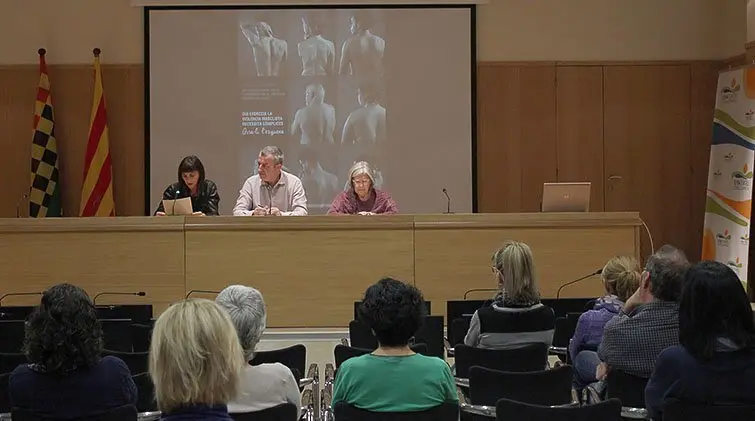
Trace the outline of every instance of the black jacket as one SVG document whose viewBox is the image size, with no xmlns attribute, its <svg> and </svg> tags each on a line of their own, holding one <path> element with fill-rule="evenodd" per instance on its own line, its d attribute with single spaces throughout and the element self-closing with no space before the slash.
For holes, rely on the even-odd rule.
<svg viewBox="0 0 755 421">
<path fill-rule="evenodd" d="M 197 196 L 191 197 L 189 191 L 187 187 L 182 183 L 176 182 L 167 187 L 163 194 L 163 200 L 171 200 L 189 197 L 191 198 L 192 205 L 194 212 L 202 212 L 208 216 L 215 216 L 220 214 L 218 213 L 220 198 L 218 193 L 216 184 L 210 180 L 206 179 L 199 184 L 198 189 Z M 164 212 L 163 204 L 161 200 L 155 214 L 158 212 Z"/>
</svg>

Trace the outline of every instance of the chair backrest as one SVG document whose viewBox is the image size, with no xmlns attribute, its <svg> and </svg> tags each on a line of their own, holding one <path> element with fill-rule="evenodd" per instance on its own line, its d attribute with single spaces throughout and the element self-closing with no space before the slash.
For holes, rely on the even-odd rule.
<svg viewBox="0 0 755 421">
<path fill-rule="evenodd" d="M 452 322 L 458 318 L 471 318 L 472 314 L 486 303 L 486 300 L 450 300 L 446 302 L 446 318 L 448 322 L 447 330 L 446 334 L 450 344 L 453 346 L 462 342 L 466 331 L 466 329 L 459 339 L 459 337 L 454 335 L 452 328 Z"/>
<path fill-rule="evenodd" d="M 499 349 L 488 349 L 457 345 L 455 351 L 456 377 L 468 378 L 469 368 L 474 365 L 501 371 L 514 372 L 541 371 L 547 366 L 548 346 L 544 343 L 532 343 L 513 348 Z"/>
<path fill-rule="evenodd" d="M 349 337 L 351 346 L 358 348 L 375 350 L 378 346 L 377 338 L 373 334 L 369 326 L 358 320 L 352 320 L 349 324 Z"/>
<path fill-rule="evenodd" d="M 131 328 L 133 344 L 133 352 L 148 352 L 151 344 L 151 336 L 154 325 L 154 320 L 143 323 L 132 323 Z"/>
<path fill-rule="evenodd" d="M 132 352 L 133 348 L 133 342 L 131 329 L 132 319 L 99 319 L 103 332 L 103 336 L 104 348 L 111 351 L 126 352 Z"/>
<path fill-rule="evenodd" d="M 10 373 L 4 373 L 0 375 L 0 413 L 6 413 L 11 412 L 11 407 L 9 391 L 9 381 Z"/>
<path fill-rule="evenodd" d="M 542 298 L 541 301 L 542 304 L 549 307 L 553 310 L 556 317 L 565 317 L 569 313 L 581 313 L 593 307 L 595 301 L 594 297 L 590 298 L 573 298 Z"/>
<path fill-rule="evenodd" d="M 25 354 L 21 353 L 0 353 L 0 373 L 9 373 L 13 371 L 18 365 L 23 364 L 28 362 Z"/>
<path fill-rule="evenodd" d="M 256 351 L 250 364 L 254 366 L 266 363 L 281 363 L 290 369 L 298 383 L 306 373 L 306 348 L 302 343 L 288 347 L 274 350 L 262 351 Z"/>
<path fill-rule="evenodd" d="M 153 306 L 150 304 L 121 304 L 119 305 L 99 305 L 96 307 L 97 317 L 100 319 L 130 319 L 136 323 L 148 323 L 153 316 Z"/>
<path fill-rule="evenodd" d="M 0 339 L 0 352 L 7 353 L 21 353 L 24 339 L 25 320 L 0 320 Z"/>
<path fill-rule="evenodd" d="M 0 320 L 10 320 L 23 321 L 27 319 L 29 315 L 31 315 L 34 310 L 37 306 L 0 306 Z"/>
<path fill-rule="evenodd" d="M 150 412 L 158 410 L 155 396 L 154 385 L 148 372 L 144 372 L 131 376 L 137 388 L 137 400 L 136 407 L 139 413 Z"/>
<path fill-rule="evenodd" d="M 608 374 L 606 382 L 606 399 L 615 398 L 621 401 L 623 406 L 628 407 L 641 408 L 645 408 L 645 398 L 644 391 L 649 379 L 635 376 L 626 373 L 622 371 L 613 369 Z"/>
<path fill-rule="evenodd" d="M 553 369 L 529 372 L 505 372 L 477 366 L 471 367 L 469 371 L 469 394 L 472 405 L 480 405 L 495 406 L 497 401 L 502 398 L 538 405 L 562 405 L 571 403 L 572 399 L 571 391 L 572 385 L 572 366 L 563 365 Z"/>
<path fill-rule="evenodd" d="M 298 417 L 298 409 L 294 403 L 285 403 L 273 407 L 258 411 L 243 413 L 233 413 L 229 414 L 234 421 L 296 421 Z"/>
<path fill-rule="evenodd" d="M 334 347 L 334 357 L 336 365 L 336 370 L 345 361 L 351 358 L 371 353 L 375 349 L 368 349 L 353 347 L 339 344 Z M 415 353 L 427 355 L 427 345 L 422 343 L 417 343 L 410 347 Z"/>
<path fill-rule="evenodd" d="M 578 321 L 579 317 L 582 313 L 569 313 L 565 316 L 556 318 L 555 321 L 554 337 L 553 335 L 552 345 L 556 347 L 568 347 L 570 339 L 573 337 Z"/>
<path fill-rule="evenodd" d="M 500 399 L 496 404 L 496 420 L 515 421 L 595 421 L 621 421 L 621 402 L 616 399 L 609 399 L 596 404 L 583 406 L 554 407 L 535 405 L 520 402 L 507 399 Z"/>
<path fill-rule="evenodd" d="M 77 421 L 137 421 L 138 413 L 136 407 L 131 405 L 127 405 L 111 409 L 104 413 L 92 416 L 77 418 Z M 11 412 L 13 421 L 50 421 L 54 418 L 43 417 L 30 411 L 17 408 L 14 408 Z"/>
<path fill-rule="evenodd" d="M 360 409 L 343 402 L 339 402 L 334 405 L 334 413 L 336 421 L 440 421 L 457 421 L 459 416 L 459 407 L 457 402 L 448 402 L 424 411 L 406 412 L 372 412 Z"/>
<path fill-rule="evenodd" d="M 469 329 L 471 322 L 471 316 L 464 316 L 453 319 L 449 319 L 451 322 L 449 326 L 450 331 L 448 340 L 451 346 L 455 348 L 457 346 L 464 343 L 465 337 Z"/>
<path fill-rule="evenodd" d="M 149 352 L 121 352 L 105 349 L 102 353 L 103 356 L 114 356 L 119 358 L 125 362 L 132 374 L 144 373 L 148 371 Z"/>
<path fill-rule="evenodd" d="M 426 316 L 420 328 L 416 333 L 414 339 L 414 343 L 424 343 L 427 347 L 427 351 L 422 353 L 425 355 L 444 358 L 444 337 L 443 333 L 444 329 L 444 316 Z"/>
<path fill-rule="evenodd" d="M 665 401 L 663 408 L 663 421 L 707 421 L 711 420 L 726 421 L 750 421 L 755 420 L 755 405 L 711 405 L 707 403 L 687 402 L 676 399 L 669 399 Z"/>
</svg>

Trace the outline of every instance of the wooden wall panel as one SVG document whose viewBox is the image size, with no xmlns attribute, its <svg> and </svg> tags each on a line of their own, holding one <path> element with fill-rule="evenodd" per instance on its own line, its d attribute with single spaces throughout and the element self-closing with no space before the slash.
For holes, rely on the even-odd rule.
<svg viewBox="0 0 755 421">
<path fill-rule="evenodd" d="M 604 142 L 605 172 L 609 180 L 606 191 L 605 211 L 637 210 L 650 228 L 656 248 L 665 243 L 671 243 L 690 253 L 690 236 L 691 214 L 702 210 L 691 209 L 690 130 L 690 67 L 683 65 L 666 65 L 662 66 L 608 66 L 604 68 L 605 109 Z M 643 235 L 643 256 L 652 250 Z"/>
<path fill-rule="evenodd" d="M 107 108 L 114 176 L 114 190 L 117 215 L 143 215 L 144 181 L 143 161 L 144 151 L 144 86 L 142 65 L 103 66 L 103 81 Z M 12 181 L 0 186 L 0 217 L 12 217 L 16 215 L 16 205 L 21 202 L 21 216 L 28 216 L 28 204 L 23 198 L 29 188 L 32 119 L 39 69 L 35 66 L 0 66 L 0 145 L 5 157 L 0 168 L 0 179 Z M 77 215 L 79 210 L 85 148 L 87 142 L 93 91 L 93 69 L 89 66 L 49 66 L 51 89 L 56 123 L 55 130 L 60 157 L 61 182 L 64 215 Z"/>
<path fill-rule="evenodd" d="M 480 64 L 478 71 L 478 184 L 478 208 L 480 212 L 530 212 L 539 211 L 542 193 L 542 183 L 546 181 L 556 181 L 556 156 L 555 65 L 494 65 Z"/>
<path fill-rule="evenodd" d="M 557 154 L 558 182 L 587 181 L 592 182 L 591 191 L 590 211 L 599 212 L 604 210 L 603 127 L 603 70 L 601 66 L 558 66 L 556 76 Z"/>
</svg>

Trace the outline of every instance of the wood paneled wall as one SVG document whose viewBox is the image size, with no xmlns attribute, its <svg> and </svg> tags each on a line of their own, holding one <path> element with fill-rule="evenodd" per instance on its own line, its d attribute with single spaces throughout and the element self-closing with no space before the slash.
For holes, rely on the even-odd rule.
<svg viewBox="0 0 755 421">
<path fill-rule="evenodd" d="M 481 63 L 478 72 L 478 115 L 479 127 L 478 150 L 478 184 L 480 210 L 486 212 L 538 212 L 542 196 L 542 183 L 548 181 L 592 181 L 591 211 L 638 210 L 651 231 L 655 247 L 668 242 L 682 248 L 695 260 L 700 253 L 710 137 L 719 62 L 619 63 L 545 63 Z M 642 254 L 650 253 L 649 241 L 644 237 Z"/>
<path fill-rule="evenodd" d="M 127 216 L 144 214 L 144 90 L 143 65 L 103 66 L 103 79 L 108 118 L 114 177 L 114 191 L 117 214 Z M 0 169 L 0 217 L 15 217 L 19 205 L 21 216 L 28 216 L 28 203 L 24 196 L 29 190 L 32 123 L 38 78 L 38 66 L 0 66 L 0 150 L 2 154 Z M 91 66 L 78 65 L 74 66 L 49 66 L 52 98 L 56 122 L 55 131 L 60 157 L 63 209 L 64 215 L 78 215 L 83 180 L 84 162 L 93 97 L 93 70 Z"/>
<path fill-rule="evenodd" d="M 699 256 L 711 126 L 719 62 L 615 63 L 581 63 L 528 62 L 522 63 L 480 63 L 478 70 L 478 205 L 480 212 L 536 212 L 540 207 L 543 181 L 589 181 L 593 182 L 591 211 L 639 210 L 652 232 L 655 246 L 668 242 L 683 248 L 693 259 Z M 103 66 L 113 162 L 116 206 L 118 215 L 142 215 L 144 206 L 144 89 L 143 65 Z M 28 188 L 31 124 L 38 73 L 36 66 L 0 66 L 0 150 L 4 151 L 0 167 L 0 217 L 12 217 Z M 50 73 L 61 160 L 64 210 L 67 215 L 77 215 L 92 95 L 92 71 L 90 66 L 50 66 Z M 24 201 L 20 212 L 26 216 L 29 207 Z M 650 252 L 646 239 L 642 253 Z"/>
</svg>

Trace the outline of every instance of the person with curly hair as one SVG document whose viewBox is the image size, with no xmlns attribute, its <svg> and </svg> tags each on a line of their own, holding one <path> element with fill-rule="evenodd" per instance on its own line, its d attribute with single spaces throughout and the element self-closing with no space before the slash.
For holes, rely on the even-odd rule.
<svg viewBox="0 0 755 421">
<path fill-rule="evenodd" d="M 415 354 L 409 347 L 409 341 L 420 327 L 424 313 L 424 300 L 420 291 L 413 286 L 391 278 L 384 278 L 368 288 L 358 311 L 359 320 L 369 326 L 376 335 L 379 347 L 370 354 L 348 359 L 339 367 L 335 381 L 332 404 L 343 402 L 364 410 L 376 412 L 404 412 L 428 410 L 448 402 L 458 402 L 454 380 L 449 367 L 443 359 Z"/>
<path fill-rule="evenodd" d="M 100 357 L 103 347 L 103 335 L 93 302 L 82 288 L 66 283 L 53 286 L 43 293 L 40 304 L 28 319 L 25 332 L 24 351 L 30 363 L 18 366 L 11 374 L 9 380 L 9 392 L 12 407 L 30 411 L 43 418 L 72 419 L 99 415 L 121 406 L 136 404 L 137 390 L 127 366 L 121 359 L 112 356 Z"/>
</svg>

